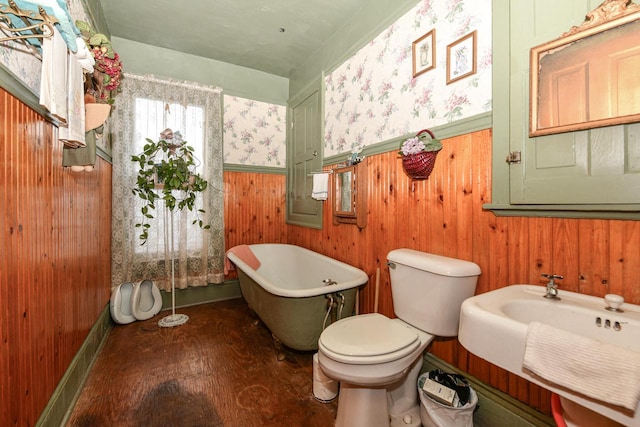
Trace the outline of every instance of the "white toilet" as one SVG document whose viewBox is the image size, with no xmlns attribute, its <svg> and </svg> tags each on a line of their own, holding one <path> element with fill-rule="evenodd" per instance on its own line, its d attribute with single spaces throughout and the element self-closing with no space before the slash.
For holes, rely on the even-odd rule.
<svg viewBox="0 0 640 427">
<path fill-rule="evenodd" d="M 340 389 L 336 427 L 388 427 L 392 425 L 420 425 L 417 389 L 417 381 L 422 365 L 424 351 L 435 336 L 450 337 L 457 335 L 461 304 L 467 298 L 473 296 L 480 271 L 479 266 L 471 262 L 430 254 L 409 249 L 396 249 L 387 255 L 396 320 L 379 314 L 368 314 L 345 318 L 327 327 L 320 336 L 318 354 L 320 366 L 326 375 L 340 382 Z"/>
</svg>

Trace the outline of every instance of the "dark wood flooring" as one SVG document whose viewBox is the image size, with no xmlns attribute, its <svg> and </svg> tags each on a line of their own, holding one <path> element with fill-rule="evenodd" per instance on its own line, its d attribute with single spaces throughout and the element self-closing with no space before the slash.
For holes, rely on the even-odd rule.
<svg viewBox="0 0 640 427">
<path fill-rule="evenodd" d="M 270 333 L 241 299 L 230 300 L 177 309 L 177 313 L 187 314 L 190 318 L 186 324 L 172 328 L 159 328 L 157 321 L 171 312 L 162 312 L 150 320 L 114 326 L 91 371 L 67 425 L 75 427 L 179 426 L 184 427 L 209 426 L 224 427 L 267 426 L 333 426 L 336 414 L 337 399 L 328 404 L 317 401 L 312 394 L 312 353 L 286 350 L 284 360 L 278 361 L 275 347 Z"/>
</svg>

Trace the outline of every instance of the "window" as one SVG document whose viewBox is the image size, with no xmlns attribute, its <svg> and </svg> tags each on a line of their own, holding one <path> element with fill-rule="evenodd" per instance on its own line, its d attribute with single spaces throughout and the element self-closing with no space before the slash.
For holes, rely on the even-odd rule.
<svg viewBox="0 0 640 427">
<path fill-rule="evenodd" d="M 142 152 L 147 138 L 157 140 L 162 131 L 169 128 L 175 132 L 179 131 L 186 142 L 193 147 L 198 164 L 196 171 L 202 175 L 205 166 L 202 161 L 204 157 L 204 111 L 202 107 L 189 105 L 185 106 L 177 103 L 166 103 L 162 101 L 142 98 L 135 98 L 135 131 L 134 135 L 135 152 Z M 152 214 L 156 220 L 152 220 L 147 243 L 143 245 L 137 244 L 134 249 L 136 253 L 151 255 L 158 255 L 162 260 L 171 248 L 169 215 L 161 202 L 156 204 L 156 209 Z M 194 254 L 202 249 L 204 235 L 198 226 L 191 223 L 197 218 L 197 212 L 186 210 L 182 212 L 174 211 L 174 239 L 177 243 L 179 233 L 186 234 L 188 256 Z M 136 213 L 139 213 L 142 206 L 142 200 L 136 198 Z M 202 208 L 202 200 L 200 195 L 196 209 Z M 186 214 L 186 220 L 179 219 Z"/>
</svg>

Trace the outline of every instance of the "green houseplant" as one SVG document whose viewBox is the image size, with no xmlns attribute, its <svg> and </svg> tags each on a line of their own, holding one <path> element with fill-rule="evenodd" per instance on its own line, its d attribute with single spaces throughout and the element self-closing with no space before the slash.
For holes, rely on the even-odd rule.
<svg viewBox="0 0 640 427">
<path fill-rule="evenodd" d="M 176 208 L 181 211 L 185 208 L 194 211 L 197 195 L 205 190 L 208 184 L 195 170 L 197 165 L 195 160 L 194 149 L 183 140 L 179 132 L 173 133 L 169 128 L 161 133 L 160 138 L 157 142 L 147 138 L 142 153 L 131 157 L 132 161 L 138 163 L 139 167 L 136 184 L 132 192 L 144 201 L 141 211 L 144 220 L 134 226 L 141 229 L 140 240 L 145 244 L 149 236 L 148 232 L 151 226 L 148 220 L 154 218 L 152 213 L 156 208 L 156 202 L 161 199 L 169 211 L 173 212 Z M 204 223 L 199 216 L 192 222 L 204 229 L 210 229 L 209 225 Z M 197 213 L 204 213 L 204 209 L 198 209 Z"/>
<path fill-rule="evenodd" d="M 144 201 L 141 211 L 144 220 L 134 226 L 142 230 L 140 236 L 143 245 L 149 237 L 149 230 L 151 226 L 148 220 L 153 218 L 152 213 L 155 209 L 157 200 L 163 200 L 166 209 L 171 213 L 171 252 L 172 314 L 165 317 L 157 323 L 162 327 L 171 327 L 181 325 L 187 322 L 189 317 L 184 314 L 175 314 L 175 278 L 173 238 L 173 212 L 177 209 L 181 211 L 185 208 L 194 211 L 197 194 L 204 191 L 209 183 L 196 172 L 197 166 L 193 147 L 189 146 L 182 138 L 180 132 L 173 132 L 169 129 L 165 129 L 160 135 L 160 139 L 156 142 L 148 138 L 141 154 L 132 156 L 131 160 L 139 164 L 139 169 L 136 184 L 132 192 Z M 210 229 L 209 225 L 204 223 L 199 216 L 192 222 L 204 229 Z M 197 213 L 204 213 L 204 209 L 198 209 Z"/>
</svg>

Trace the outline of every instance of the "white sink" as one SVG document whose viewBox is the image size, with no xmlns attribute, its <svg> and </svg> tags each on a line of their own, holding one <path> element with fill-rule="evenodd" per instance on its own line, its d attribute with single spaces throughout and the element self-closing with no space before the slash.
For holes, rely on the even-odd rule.
<svg viewBox="0 0 640 427">
<path fill-rule="evenodd" d="M 640 427 L 640 407 L 633 413 L 599 401 L 594 400 L 533 376 L 522 368 L 528 324 L 535 321 L 554 326 L 579 335 L 615 345 L 636 352 L 640 352 L 640 306 L 626 303 L 621 305 L 622 313 L 607 311 L 604 299 L 572 292 L 559 290 L 560 301 L 543 298 L 547 288 L 541 286 L 527 285 L 512 285 L 469 298 L 462 304 L 458 339 L 467 350 L 491 363 L 556 393 L 562 397 L 614 420 L 626 426 Z"/>
</svg>

